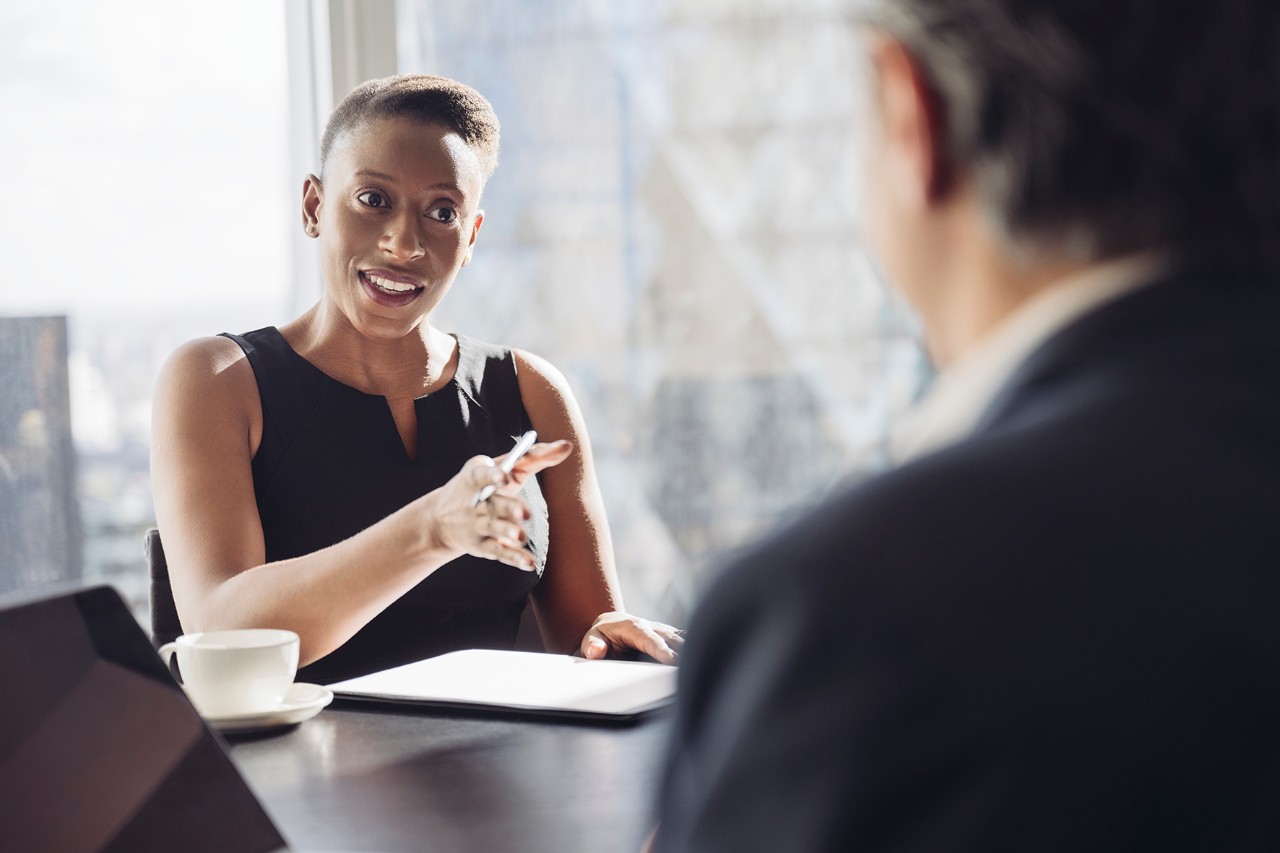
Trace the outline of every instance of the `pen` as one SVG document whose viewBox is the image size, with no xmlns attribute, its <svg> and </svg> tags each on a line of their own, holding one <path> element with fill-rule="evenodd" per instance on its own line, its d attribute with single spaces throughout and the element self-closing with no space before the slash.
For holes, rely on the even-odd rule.
<svg viewBox="0 0 1280 853">
<path fill-rule="evenodd" d="M 531 447 L 537 439 L 537 433 L 533 430 L 529 430 L 521 436 L 514 447 L 508 454 L 503 462 L 499 467 L 505 474 L 510 474 L 515 464 Z M 487 500 L 495 493 L 497 486 L 489 483 L 476 493 L 471 504 L 473 508 Z"/>
</svg>

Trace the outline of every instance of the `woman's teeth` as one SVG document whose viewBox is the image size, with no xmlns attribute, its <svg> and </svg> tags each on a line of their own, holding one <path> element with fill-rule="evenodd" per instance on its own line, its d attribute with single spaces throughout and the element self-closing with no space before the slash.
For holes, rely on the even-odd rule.
<svg viewBox="0 0 1280 853">
<path fill-rule="evenodd" d="M 378 276 L 366 273 L 365 275 L 368 280 L 376 286 L 389 292 L 402 293 L 410 292 L 418 289 L 415 285 L 406 283 L 398 282 L 382 278 Z"/>
</svg>

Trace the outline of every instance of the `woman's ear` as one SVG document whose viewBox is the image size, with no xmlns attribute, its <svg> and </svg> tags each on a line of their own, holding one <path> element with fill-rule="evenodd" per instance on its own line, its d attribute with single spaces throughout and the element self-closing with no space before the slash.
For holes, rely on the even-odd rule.
<svg viewBox="0 0 1280 853">
<path fill-rule="evenodd" d="M 478 210 L 475 217 L 471 230 L 470 236 L 462 265 L 466 266 L 471 260 L 475 242 L 481 227 L 484 220 L 484 210 Z"/>
<path fill-rule="evenodd" d="M 315 237 L 319 236 L 319 214 L 322 203 L 323 189 L 320 179 L 313 174 L 308 174 L 304 182 L 302 211 L 303 217 L 304 231 L 308 236 Z"/>
</svg>

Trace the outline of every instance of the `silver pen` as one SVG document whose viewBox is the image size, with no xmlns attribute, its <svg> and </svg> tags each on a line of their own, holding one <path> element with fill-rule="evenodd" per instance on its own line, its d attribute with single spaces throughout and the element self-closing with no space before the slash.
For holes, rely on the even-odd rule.
<svg viewBox="0 0 1280 853">
<path fill-rule="evenodd" d="M 518 460 L 530 449 L 537 439 L 537 433 L 533 430 L 529 430 L 521 436 L 499 467 L 505 474 L 510 474 Z M 496 492 L 497 486 L 490 483 L 477 492 L 473 499 L 471 506 L 475 508 L 488 499 Z"/>
</svg>

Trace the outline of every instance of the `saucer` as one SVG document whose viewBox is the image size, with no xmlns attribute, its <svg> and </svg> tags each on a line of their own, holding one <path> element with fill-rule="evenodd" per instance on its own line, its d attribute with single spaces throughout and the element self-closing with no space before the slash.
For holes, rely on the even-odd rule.
<svg viewBox="0 0 1280 853">
<path fill-rule="evenodd" d="M 297 724 L 313 717 L 332 701 L 333 693 L 327 687 L 304 683 L 295 683 L 290 685 L 281 703 L 268 711 L 232 715 L 204 716 L 206 723 L 222 732 L 241 732 L 260 731 Z"/>
</svg>

